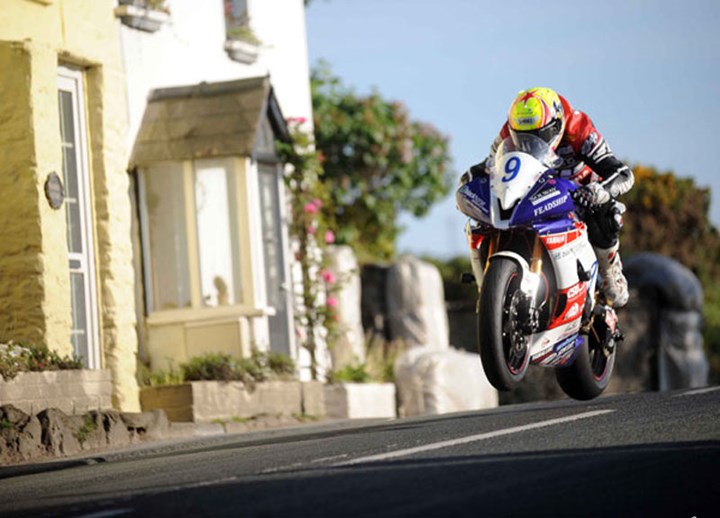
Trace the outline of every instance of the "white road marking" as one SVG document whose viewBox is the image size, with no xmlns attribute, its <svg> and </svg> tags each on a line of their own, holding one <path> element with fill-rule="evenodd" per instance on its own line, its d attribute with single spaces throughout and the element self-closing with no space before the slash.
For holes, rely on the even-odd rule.
<svg viewBox="0 0 720 518">
<path fill-rule="evenodd" d="M 606 409 L 577 414 L 575 415 L 538 422 L 520 426 L 508 428 L 440 442 L 379 454 L 362 457 L 335 464 L 333 467 L 337 467 L 353 465 L 364 463 L 382 461 L 440 449 L 450 447 L 461 445 L 502 436 L 579 420 L 599 416 L 616 411 L 612 409 Z"/>
<path fill-rule="evenodd" d="M 711 387 L 706 387 L 698 389 L 691 390 L 680 394 L 677 394 L 673 397 L 678 397 L 696 395 L 708 393 L 720 390 L 720 386 L 715 386 Z"/>
<path fill-rule="evenodd" d="M 344 458 L 348 457 L 348 454 L 339 454 L 341 455 L 336 455 L 327 457 L 319 458 L 311 461 L 311 463 L 320 463 L 335 460 Z"/>
</svg>

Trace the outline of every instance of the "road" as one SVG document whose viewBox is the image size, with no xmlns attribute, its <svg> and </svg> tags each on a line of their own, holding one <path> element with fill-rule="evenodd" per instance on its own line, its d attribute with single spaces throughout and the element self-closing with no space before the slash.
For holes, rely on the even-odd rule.
<svg viewBox="0 0 720 518">
<path fill-rule="evenodd" d="M 720 498 L 720 386 L 696 390 L 603 397 L 591 402 L 564 401 L 510 406 L 477 412 L 367 423 L 332 423 L 291 429 L 158 445 L 140 450 L 99 455 L 94 458 L 33 467 L 28 473 L 8 468 L 0 469 L 0 516 L 30 515 L 113 516 L 310 516 L 354 517 L 439 516 L 642 516 L 705 517 L 719 515 Z"/>
</svg>

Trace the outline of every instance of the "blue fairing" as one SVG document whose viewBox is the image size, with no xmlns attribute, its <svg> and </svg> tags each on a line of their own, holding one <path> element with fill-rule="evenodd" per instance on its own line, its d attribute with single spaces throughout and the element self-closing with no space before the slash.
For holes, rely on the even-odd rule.
<svg viewBox="0 0 720 518">
<path fill-rule="evenodd" d="M 532 227 L 541 235 L 565 232 L 574 228 L 570 213 L 576 210 L 570 193 L 576 188 L 575 184 L 567 180 L 547 174 L 537 182 L 528 194 L 520 201 L 512 212 L 509 223 L 509 227 Z M 461 186 L 456 192 L 456 202 L 459 210 L 476 221 L 487 224 L 491 224 L 490 211 L 492 201 L 490 182 L 488 176 L 480 176 Z"/>
<path fill-rule="evenodd" d="M 526 197 L 521 200 L 511 219 L 510 226 L 533 226 L 541 234 L 564 232 L 570 229 L 572 224 L 569 214 L 576 209 L 570 193 L 576 188 L 574 184 L 567 180 L 550 176 L 546 176 L 537 183 Z"/>
<path fill-rule="evenodd" d="M 461 212 L 477 221 L 485 223 L 490 223 L 490 185 L 489 178 L 483 175 L 474 179 L 460 187 L 456 193 L 456 203 Z"/>
</svg>

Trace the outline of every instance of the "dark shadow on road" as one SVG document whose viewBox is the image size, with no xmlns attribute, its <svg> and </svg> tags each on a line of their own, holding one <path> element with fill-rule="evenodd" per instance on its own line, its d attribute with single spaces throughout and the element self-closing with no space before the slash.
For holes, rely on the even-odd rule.
<svg viewBox="0 0 720 518">
<path fill-rule="evenodd" d="M 112 494 L 111 489 L 91 495 L 77 487 L 76 493 L 94 501 L 78 507 L 52 507 L 52 496 L 44 500 L 41 490 L 33 506 L 15 514 L 7 507 L 1 509 L 3 516 L 50 514 L 79 516 L 85 513 L 122 511 L 122 516 L 248 516 L 268 517 L 309 516 L 329 517 L 468 516 L 631 516 L 635 518 L 649 516 L 698 517 L 715 516 L 720 505 L 718 467 L 720 463 L 720 440 L 682 443 L 662 443 L 606 448 L 542 451 L 525 453 L 445 457 L 437 456 L 413 460 L 400 460 L 345 467 L 324 467 L 248 477 L 224 483 L 170 490 L 166 487 L 147 487 L 148 494 L 133 496 Z"/>
</svg>

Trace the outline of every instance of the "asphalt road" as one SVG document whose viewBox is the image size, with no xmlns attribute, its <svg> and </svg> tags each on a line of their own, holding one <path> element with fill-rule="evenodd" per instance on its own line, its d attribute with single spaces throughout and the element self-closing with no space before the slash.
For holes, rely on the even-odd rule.
<svg viewBox="0 0 720 518">
<path fill-rule="evenodd" d="M 230 436 L 161 445 L 86 459 L 31 467 L 35 474 L 16 469 L 0 469 L 0 516 L 30 515 L 111 516 L 366 516 L 560 516 L 707 517 L 720 515 L 720 387 L 699 390 L 606 397 L 587 403 L 568 401 L 503 407 L 488 411 L 358 424 L 334 423 L 279 431 Z"/>
</svg>

